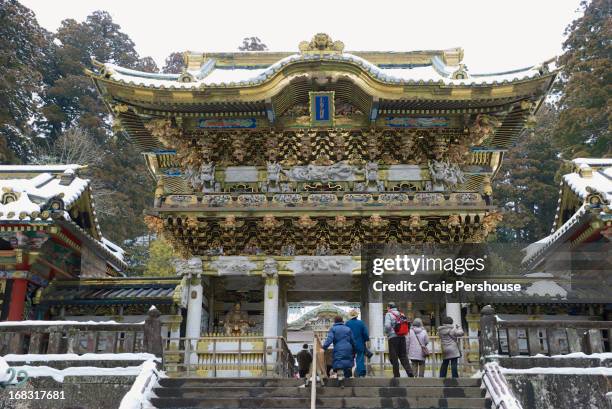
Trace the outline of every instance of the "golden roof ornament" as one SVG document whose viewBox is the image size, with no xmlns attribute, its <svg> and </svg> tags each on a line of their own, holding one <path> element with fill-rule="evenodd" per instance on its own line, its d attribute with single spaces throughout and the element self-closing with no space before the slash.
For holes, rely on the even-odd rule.
<svg viewBox="0 0 612 409">
<path fill-rule="evenodd" d="M 316 33 L 310 42 L 306 41 L 302 41 L 299 45 L 299 49 L 302 54 L 321 54 L 326 53 L 339 54 L 343 52 L 344 48 L 344 43 L 340 41 L 333 41 L 329 35 L 325 33 Z"/>
</svg>

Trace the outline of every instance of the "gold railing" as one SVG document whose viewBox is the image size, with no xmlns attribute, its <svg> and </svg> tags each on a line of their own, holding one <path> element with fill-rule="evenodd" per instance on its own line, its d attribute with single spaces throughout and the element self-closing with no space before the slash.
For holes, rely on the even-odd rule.
<svg viewBox="0 0 612 409">
<path fill-rule="evenodd" d="M 295 360 L 283 337 L 243 336 L 207 336 L 196 338 L 163 338 L 163 366 L 168 374 L 180 376 L 229 377 L 293 377 L 295 372 Z"/>
</svg>

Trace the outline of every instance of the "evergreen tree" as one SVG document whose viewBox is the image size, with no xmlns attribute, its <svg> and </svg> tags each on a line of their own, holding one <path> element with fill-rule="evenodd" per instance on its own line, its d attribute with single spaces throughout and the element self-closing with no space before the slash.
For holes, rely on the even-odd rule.
<svg viewBox="0 0 612 409">
<path fill-rule="evenodd" d="M 84 68 L 93 69 L 91 56 L 100 61 L 150 72 L 159 71 L 151 57 L 140 58 L 131 39 L 124 33 L 107 12 L 96 11 L 83 22 L 68 19 L 63 21 L 55 36 L 58 46 L 55 55 L 56 78 L 48 88 L 44 111 L 49 129 L 49 137 L 54 140 L 67 128 L 78 126 L 92 135 L 98 145 L 104 147 L 104 161 L 91 169 L 92 179 L 99 183 L 96 187 L 105 194 L 99 198 L 108 210 L 99 215 L 101 227 L 110 240 L 121 242 L 128 238 L 142 235 L 146 231 L 142 218 L 142 210 L 151 203 L 153 186 L 146 176 L 146 171 L 141 156 L 128 139 L 121 134 L 116 139 L 111 130 L 112 120 L 90 78 L 84 75 Z"/>
<path fill-rule="evenodd" d="M 180 74 L 185 68 L 186 62 L 185 62 L 183 53 L 177 52 L 172 52 L 165 60 L 165 64 L 163 68 L 162 67 L 162 72 L 167 73 Z"/>
<path fill-rule="evenodd" d="M 39 26 L 32 12 L 15 0 L 0 0 L 0 163 L 8 163 L 28 160 L 31 156 L 31 145 L 32 123 L 39 116 L 38 107 L 40 98 L 44 91 L 44 73 L 46 69 L 45 64 L 53 50 L 50 34 Z"/>
<path fill-rule="evenodd" d="M 612 83 L 612 0 L 594 0 L 590 2 L 584 1 L 580 4 L 584 11 L 584 15 L 572 23 L 566 30 L 567 38 L 563 45 L 565 52 L 559 59 L 562 69 L 558 84 L 558 90 L 561 91 L 559 119 L 554 131 L 558 142 L 567 158 L 586 156 L 612 156 L 612 140 L 610 128 Z"/>
<path fill-rule="evenodd" d="M 146 263 L 145 275 L 162 276 L 176 275 L 176 270 L 173 262 L 176 258 L 170 245 L 162 238 L 158 238 L 150 243 L 149 252 L 149 257 Z"/>
<path fill-rule="evenodd" d="M 497 230 L 497 240 L 504 242 L 531 242 L 536 241 L 549 234 L 556 210 L 558 195 L 558 183 L 555 178 L 561 164 L 558 154 L 558 150 L 554 147 L 552 130 L 556 121 L 557 115 L 554 105 L 546 104 L 539 111 L 537 117 L 538 121 L 534 132 L 525 132 L 519 141 L 506 153 L 500 172 L 494 180 L 495 204 L 499 206 L 504 210 L 503 219 Z"/>
<path fill-rule="evenodd" d="M 237 47 L 241 51 L 264 51 L 268 50 L 267 45 L 263 43 L 258 37 L 245 37 L 241 46 Z"/>
</svg>

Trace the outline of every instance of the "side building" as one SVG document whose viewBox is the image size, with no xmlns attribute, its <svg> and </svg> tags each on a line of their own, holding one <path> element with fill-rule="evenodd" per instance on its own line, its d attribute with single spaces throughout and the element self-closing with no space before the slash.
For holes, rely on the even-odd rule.
<svg viewBox="0 0 612 409">
<path fill-rule="evenodd" d="M 96 216 L 90 181 L 79 177 L 78 172 L 82 167 L 78 165 L 1 165 L 0 173 L 0 320 L 42 319 L 48 316 L 48 312 L 36 308 L 44 289 L 53 281 L 91 279 L 123 276 L 127 266 L 123 258 L 123 249 L 103 237 Z"/>
</svg>

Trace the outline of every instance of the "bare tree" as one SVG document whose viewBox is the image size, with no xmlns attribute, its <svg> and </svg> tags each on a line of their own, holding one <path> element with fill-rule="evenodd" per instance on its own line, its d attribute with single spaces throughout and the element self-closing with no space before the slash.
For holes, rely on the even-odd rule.
<svg viewBox="0 0 612 409">
<path fill-rule="evenodd" d="M 34 150 L 35 162 L 39 164 L 74 164 L 87 165 L 91 167 L 98 165 L 103 161 L 105 153 L 94 138 L 88 132 L 81 128 L 77 127 L 72 127 L 63 133 L 51 144 L 48 143 Z"/>
<path fill-rule="evenodd" d="M 92 135 L 83 129 L 78 127 L 73 127 L 64 132 L 52 143 L 47 143 L 34 149 L 34 164 L 74 164 L 85 165 L 88 167 L 81 172 L 82 175 L 91 179 L 91 188 L 96 207 L 97 214 L 114 215 L 118 214 L 119 210 L 116 198 L 116 191 L 107 187 L 99 178 L 93 176 L 99 170 L 99 166 L 103 161 L 105 156 L 105 152 Z"/>
</svg>

